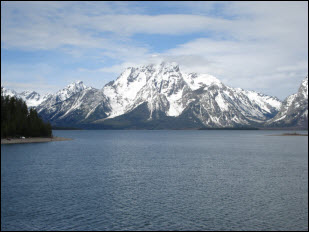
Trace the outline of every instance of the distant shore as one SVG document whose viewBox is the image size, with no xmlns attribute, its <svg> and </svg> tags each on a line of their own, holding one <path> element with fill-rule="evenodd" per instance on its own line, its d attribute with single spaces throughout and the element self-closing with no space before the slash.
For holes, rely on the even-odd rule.
<svg viewBox="0 0 309 232">
<path fill-rule="evenodd" d="M 284 134 L 272 135 L 268 135 L 271 136 L 308 136 L 308 134 L 293 133 L 282 133 Z"/>
<path fill-rule="evenodd" d="M 39 143 L 46 142 L 61 141 L 74 140 L 70 138 L 56 137 L 49 138 L 39 137 L 33 137 L 31 138 L 23 138 L 25 139 L 19 138 L 5 139 L 1 139 L 1 144 L 13 144 L 30 143 Z"/>
</svg>

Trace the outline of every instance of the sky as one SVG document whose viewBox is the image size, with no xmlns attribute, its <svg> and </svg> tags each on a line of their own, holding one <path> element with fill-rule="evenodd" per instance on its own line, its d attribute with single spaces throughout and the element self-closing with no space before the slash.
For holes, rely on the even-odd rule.
<svg viewBox="0 0 309 232">
<path fill-rule="evenodd" d="M 212 74 L 228 86 L 253 90 L 283 99 L 296 92 L 301 82 L 308 74 L 308 1 L 258 2 L 230 1 L 226 2 L 202 1 L 122 2 L 81 2 L 49 1 L 21 2 L 1 1 L 1 86 L 19 91 L 33 90 L 42 94 L 53 93 L 74 81 L 82 80 L 85 85 L 100 88 L 110 81 L 115 79 L 128 67 L 135 67 L 163 61 L 177 62 L 182 71 Z"/>
</svg>

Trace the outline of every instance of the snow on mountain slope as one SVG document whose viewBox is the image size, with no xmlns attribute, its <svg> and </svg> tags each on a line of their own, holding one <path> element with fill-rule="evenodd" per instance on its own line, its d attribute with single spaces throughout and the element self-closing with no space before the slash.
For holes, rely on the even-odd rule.
<svg viewBox="0 0 309 232">
<path fill-rule="evenodd" d="M 9 89 L 8 89 L 4 87 L 2 87 L 3 93 L 4 96 L 17 97 L 19 95 L 16 91 Z"/>
<path fill-rule="evenodd" d="M 283 103 L 281 108 L 277 115 L 270 121 L 275 122 L 283 120 L 286 116 L 288 110 L 292 104 L 292 103 L 296 97 L 297 95 L 298 94 L 293 94 L 288 97 L 287 97 Z"/>
<path fill-rule="evenodd" d="M 63 126 L 68 125 L 76 124 L 85 122 L 89 120 L 96 120 L 98 116 L 98 118 L 103 118 L 107 116 L 106 113 L 109 112 L 109 107 L 105 96 L 102 91 L 94 88 L 85 86 L 82 81 L 76 81 L 78 82 L 72 83 L 65 88 L 61 90 L 54 94 L 50 94 L 45 101 L 40 104 L 37 108 L 38 113 L 46 120 L 53 122 L 51 123 L 63 124 Z"/>
<path fill-rule="evenodd" d="M 298 92 L 299 96 L 303 98 L 304 99 L 308 99 L 308 75 L 302 82 Z"/>
<path fill-rule="evenodd" d="M 161 63 L 160 65 L 150 65 L 137 68 L 129 68 L 124 71 L 117 80 L 112 83 L 107 85 L 103 88 L 103 92 L 109 99 L 112 111 L 108 118 L 111 118 L 123 114 L 133 109 L 143 102 L 148 102 L 148 106 L 151 111 L 155 110 L 160 107 L 162 102 L 169 103 L 169 109 L 165 109 L 168 106 L 164 106 L 164 110 L 169 114 L 177 116 L 183 110 L 179 100 L 182 96 L 181 91 L 185 83 L 182 78 L 178 65 L 174 64 Z"/>
<path fill-rule="evenodd" d="M 16 91 L 4 88 L 3 89 L 3 94 L 6 95 L 13 97 L 13 96 L 19 98 L 23 99 L 26 103 L 28 107 L 35 107 L 42 103 L 46 98 L 46 95 L 42 97 L 41 98 L 40 94 L 34 91 L 24 91 L 20 93 L 17 93 Z"/>
<path fill-rule="evenodd" d="M 42 108 L 48 108 L 52 109 L 54 107 L 59 103 L 62 102 L 80 92 L 88 88 L 82 83 L 84 82 L 80 81 L 76 81 L 75 83 L 72 83 L 68 85 L 68 86 L 61 90 L 60 90 L 54 94 L 48 94 L 44 100 L 43 105 L 41 105 L 38 107 L 39 111 L 39 113 Z"/>
<path fill-rule="evenodd" d="M 55 101 L 63 101 L 69 98 L 73 95 L 77 93 L 82 91 L 87 88 L 83 83 L 82 81 L 77 81 L 74 83 L 69 84 L 66 88 L 65 88 L 59 91 L 54 95 L 53 96 L 55 99 Z"/>
<path fill-rule="evenodd" d="M 282 104 L 282 106 L 276 116 L 268 121 L 267 121 L 266 125 L 269 126 L 275 126 L 273 127 L 285 125 L 286 126 L 296 126 L 306 128 L 308 128 L 308 75 L 302 82 L 299 88 L 297 93 L 293 94 L 286 98 Z"/>
<path fill-rule="evenodd" d="M 204 87 L 193 92 L 193 102 L 189 104 L 191 110 L 194 116 L 200 120 L 205 126 L 214 127 L 230 127 L 242 125 L 249 125 L 255 122 L 261 122 L 270 117 L 270 115 L 277 112 L 274 106 L 265 103 L 262 108 L 254 101 L 254 100 L 258 99 L 261 103 L 263 95 L 256 93 L 250 93 L 255 94 L 256 99 L 253 100 L 248 97 L 246 91 L 239 89 L 234 89 L 221 83 L 218 85 L 215 83 L 208 86 Z"/>
<path fill-rule="evenodd" d="M 273 107 L 274 108 L 277 110 L 279 110 L 282 104 L 279 99 L 255 92 L 256 91 L 244 91 L 247 96 L 250 100 L 251 101 L 258 105 L 261 109 L 265 111 L 265 112 L 272 113 L 270 109 Z"/>
<path fill-rule="evenodd" d="M 129 68 L 123 72 L 117 80 L 107 85 L 103 88 L 103 92 L 109 100 L 111 111 L 108 118 L 113 118 L 131 111 L 141 104 L 146 102 L 149 110 L 149 120 L 151 120 L 154 112 L 161 111 L 167 116 L 177 117 L 182 114 L 185 109 L 197 99 L 204 100 L 199 106 L 208 112 L 207 120 L 199 116 L 200 120 L 204 121 L 205 125 L 210 122 L 218 126 L 223 125 L 219 121 L 223 121 L 227 119 L 217 118 L 218 112 L 228 112 L 233 108 L 243 116 L 242 119 L 234 115 L 232 121 L 241 123 L 246 122 L 248 124 L 248 119 L 258 121 L 265 120 L 278 111 L 282 103 L 276 98 L 268 96 L 252 91 L 246 91 L 239 89 L 234 89 L 224 85 L 221 81 L 211 75 L 192 73 L 188 74 L 180 71 L 179 66 L 175 63 L 168 63 L 164 62 L 158 65 L 150 65 L 137 68 Z M 200 91 L 203 94 L 195 94 Z M 243 118 L 247 117 L 247 121 Z"/>
<path fill-rule="evenodd" d="M 125 112 L 127 107 L 131 104 L 135 98 L 137 93 L 146 83 L 147 77 L 148 79 L 149 72 L 143 68 L 139 69 L 133 68 L 127 68 L 117 79 L 117 80 L 105 86 L 103 89 L 104 94 L 109 97 L 109 102 L 111 106 L 112 110 L 110 117 L 121 115 Z"/>
<path fill-rule="evenodd" d="M 189 73 L 190 74 L 183 73 L 183 77 L 186 82 L 192 90 L 195 90 L 200 88 L 204 86 L 208 86 L 214 84 L 218 85 L 219 86 L 222 84 L 220 80 L 219 80 L 215 77 L 211 75 L 207 74 Z"/>
</svg>

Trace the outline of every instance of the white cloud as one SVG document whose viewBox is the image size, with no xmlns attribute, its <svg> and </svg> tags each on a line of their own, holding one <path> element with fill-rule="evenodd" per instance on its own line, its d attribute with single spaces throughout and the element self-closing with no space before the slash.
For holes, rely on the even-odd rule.
<svg viewBox="0 0 309 232">
<path fill-rule="evenodd" d="M 92 72 L 120 74 L 125 67 L 154 62 L 163 59 L 178 62 L 184 70 L 189 71 L 206 72 L 217 76 L 228 84 L 237 87 L 256 89 L 283 98 L 294 91 L 299 82 L 308 72 L 308 2 L 287 2 L 165 2 L 163 6 L 175 7 L 178 13 L 150 14 L 144 9 L 133 3 L 125 2 L 112 3 L 108 2 L 17 2 L 13 3 L 7 2 L 1 3 L 1 29 L 2 35 L 1 39 L 2 47 L 8 49 L 41 50 L 60 49 L 76 57 L 85 58 L 91 53 L 99 59 L 109 58 L 117 61 L 110 67 L 94 68 Z M 190 35 L 199 32 L 200 38 L 192 36 L 192 40 L 159 53 L 152 44 L 146 44 L 138 40 L 138 34 L 178 35 Z"/>
<path fill-rule="evenodd" d="M 63 87 L 54 77 L 55 71 L 54 67 L 43 63 L 38 64 L 31 65 L 23 64 L 10 64 L 0 65 L 4 68 L 1 69 L 1 86 L 13 89 L 18 92 L 21 92 L 25 90 L 32 90 L 42 94 L 50 93 L 55 91 L 55 90 Z"/>
<path fill-rule="evenodd" d="M 308 72 L 307 56 L 299 56 L 299 51 L 287 48 L 279 41 L 232 41 L 205 39 L 198 39 L 167 51 L 162 55 L 169 59 L 178 62 L 185 71 L 192 72 L 208 73 L 216 76 L 227 84 L 236 87 L 253 89 L 258 89 L 263 92 L 284 99 L 288 94 L 292 94 L 299 85 L 300 82 Z M 289 82 L 290 89 L 282 88 Z"/>
</svg>

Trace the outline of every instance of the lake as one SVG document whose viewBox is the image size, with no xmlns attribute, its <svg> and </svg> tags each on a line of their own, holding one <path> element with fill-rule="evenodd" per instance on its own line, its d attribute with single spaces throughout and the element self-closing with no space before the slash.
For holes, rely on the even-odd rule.
<svg viewBox="0 0 309 232">
<path fill-rule="evenodd" d="M 267 136 L 287 131 L 205 131 L 122 131 L 86 130 L 84 131 L 53 131 L 54 135 L 75 139 L 71 141 L 27 144 L 1 145 L 1 230 L 188 230 L 308 230 L 308 136 Z"/>
</svg>

